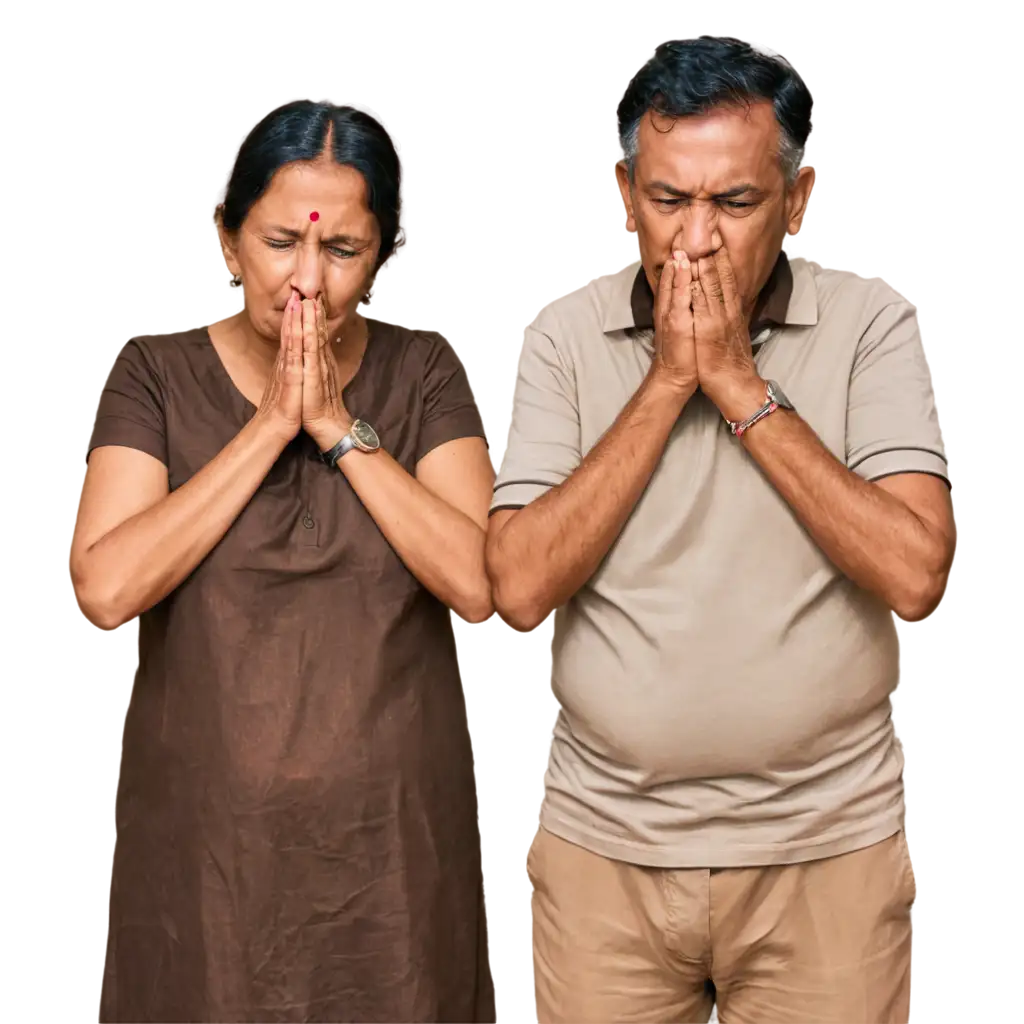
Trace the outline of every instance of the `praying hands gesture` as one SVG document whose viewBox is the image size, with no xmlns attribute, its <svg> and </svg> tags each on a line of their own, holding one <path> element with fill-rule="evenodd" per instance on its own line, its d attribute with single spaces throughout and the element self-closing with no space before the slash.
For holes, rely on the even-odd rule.
<svg viewBox="0 0 1024 1024">
<path fill-rule="evenodd" d="M 689 396 L 698 386 L 728 419 L 741 419 L 753 412 L 764 399 L 764 386 L 754 363 L 749 332 L 730 259 L 719 234 L 715 231 L 712 254 L 691 263 L 684 252 L 677 250 L 664 266 L 659 283 L 655 314 L 655 363 L 661 373 L 666 374 Z"/>
<path fill-rule="evenodd" d="M 742 306 L 731 261 L 717 230 L 712 237 L 713 253 L 697 261 L 698 279 L 691 284 L 695 347 L 700 387 L 728 420 L 740 420 L 753 413 L 765 400 L 765 383 L 760 377 L 754 362 L 748 324 Z"/>
<path fill-rule="evenodd" d="M 286 310 L 284 329 L 301 335 L 303 378 L 302 407 L 302 426 L 323 451 L 330 449 L 349 431 L 353 421 L 345 407 L 338 383 L 337 367 L 332 347 L 329 340 L 324 300 L 322 296 L 314 301 L 307 299 L 294 303 L 291 314 Z"/>
<path fill-rule="evenodd" d="M 303 428 L 323 450 L 329 449 L 348 432 L 353 420 L 345 408 L 337 378 L 336 362 L 329 341 L 323 298 L 298 300 L 294 295 L 285 308 L 278 357 L 267 383 L 257 415 L 270 419 L 279 430 L 283 441 L 288 442 Z"/>
<path fill-rule="evenodd" d="M 692 304 L 692 266 L 682 251 L 675 251 L 672 258 L 665 263 L 660 276 L 655 308 L 654 369 L 674 383 L 687 400 L 696 390 L 699 382 L 694 337 L 694 318 Z"/>
</svg>

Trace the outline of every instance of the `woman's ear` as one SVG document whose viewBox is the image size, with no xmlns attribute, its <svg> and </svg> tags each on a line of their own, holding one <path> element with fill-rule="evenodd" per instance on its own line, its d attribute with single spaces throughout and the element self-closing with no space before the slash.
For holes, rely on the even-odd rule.
<svg viewBox="0 0 1024 1024">
<path fill-rule="evenodd" d="M 214 221 L 214 233 L 216 238 L 217 260 L 229 278 L 234 279 L 241 278 L 242 268 L 239 264 L 239 258 L 236 243 L 224 226 L 224 222 L 221 216 L 222 207 L 218 207 L 216 219 Z"/>
</svg>

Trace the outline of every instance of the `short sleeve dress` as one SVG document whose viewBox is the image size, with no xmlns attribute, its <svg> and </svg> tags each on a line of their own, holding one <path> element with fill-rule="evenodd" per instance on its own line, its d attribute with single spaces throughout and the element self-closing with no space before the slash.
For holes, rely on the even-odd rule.
<svg viewBox="0 0 1024 1024">
<path fill-rule="evenodd" d="M 172 594 L 140 617 L 139 664 L 125 724 L 101 1021 L 494 1021 L 495 1008 L 488 958 L 472 754 L 449 610 L 410 574 L 340 472 L 321 463 L 314 443 L 302 433 L 287 448 L 219 544 Z M 121 351 L 103 393 L 90 446 L 132 446 L 165 463 L 173 491 L 214 457 L 256 411 L 232 383 L 204 328 L 175 335 L 135 338 Z M 410 472 L 430 450 L 454 438 L 484 435 L 464 369 L 443 337 L 371 321 L 362 367 L 344 393 L 348 409 L 374 426 L 388 452 Z"/>
</svg>

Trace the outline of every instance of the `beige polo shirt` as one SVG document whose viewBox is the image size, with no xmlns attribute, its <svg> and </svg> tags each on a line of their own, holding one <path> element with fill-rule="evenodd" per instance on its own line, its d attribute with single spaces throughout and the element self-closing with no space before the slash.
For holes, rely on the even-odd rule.
<svg viewBox="0 0 1024 1024">
<path fill-rule="evenodd" d="M 561 708 L 554 730 L 541 823 L 554 834 L 608 857 L 659 867 L 723 867 L 790 863 L 839 854 L 875 843 L 898 830 L 903 820 L 902 753 L 891 722 L 890 695 L 898 682 L 899 653 L 892 613 L 847 579 L 817 547 L 706 398 L 699 393 L 686 405 L 648 487 L 598 572 L 555 616 L 552 685 Z M 942 442 L 914 307 L 885 284 L 782 256 L 763 299 L 755 336 L 755 359 L 761 376 L 776 380 L 826 446 L 850 469 L 869 480 L 907 471 L 948 477 Z M 524 506 L 567 479 L 641 384 L 653 357 L 649 291 L 636 263 L 547 306 L 525 332 L 508 443 L 491 510 Z"/>
</svg>

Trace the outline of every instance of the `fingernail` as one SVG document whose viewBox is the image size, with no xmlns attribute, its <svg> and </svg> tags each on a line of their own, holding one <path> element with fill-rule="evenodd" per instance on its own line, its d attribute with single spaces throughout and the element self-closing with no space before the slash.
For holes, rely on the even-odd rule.
<svg viewBox="0 0 1024 1024">
<path fill-rule="evenodd" d="M 684 253 L 678 250 L 673 253 L 674 260 L 678 263 L 682 265 L 686 257 Z"/>
</svg>

